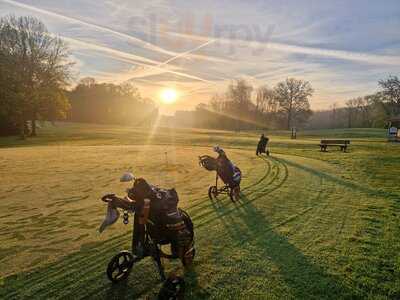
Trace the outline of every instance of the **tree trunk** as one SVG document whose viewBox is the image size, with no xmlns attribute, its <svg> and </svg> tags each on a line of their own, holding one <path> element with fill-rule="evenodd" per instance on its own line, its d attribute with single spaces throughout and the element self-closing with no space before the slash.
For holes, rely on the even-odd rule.
<svg viewBox="0 0 400 300">
<path fill-rule="evenodd" d="M 348 114 L 348 128 L 351 128 L 352 126 L 352 114 L 350 111 Z"/>
<path fill-rule="evenodd" d="M 33 136 L 33 137 L 37 136 L 36 129 L 36 118 L 35 115 L 31 121 L 31 136 Z"/>
<path fill-rule="evenodd" d="M 288 116 L 287 125 L 288 126 L 287 130 L 291 130 L 292 122 L 293 102 L 292 96 L 291 98 L 288 112 Z"/>
<path fill-rule="evenodd" d="M 23 117 L 21 117 L 19 121 L 19 132 L 20 138 L 21 140 L 25 140 L 26 138 L 25 132 L 26 128 L 25 129 L 26 123 Z"/>
</svg>

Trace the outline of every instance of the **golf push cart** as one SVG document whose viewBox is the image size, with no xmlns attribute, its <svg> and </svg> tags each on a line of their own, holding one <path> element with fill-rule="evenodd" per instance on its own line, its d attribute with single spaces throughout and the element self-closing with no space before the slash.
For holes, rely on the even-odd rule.
<svg viewBox="0 0 400 300">
<path fill-rule="evenodd" d="M 112 258 L 107 267 L 106 273 L 109 280 L 115 283 L 122 281 L 128 277 L 134 265 L 141 260 L 147 257 L 151 257 L 155 261 L 160 277 L 162 281 L 166 280 L 164 269 L 161 258 L 172 259 L 176 259 L 181 258 L 177 255 L 163 253 L 160 246 L 171 244 L 171 242 L 163 232 L 163 226 L 149 219 L 149 221 L 145 225 L 143 253 L 140 257 L 134 255 L 134 229 L 132 233 L 132 251 L 122 250 Z M 192 261 L 195 255 L 193 224 L 188 214 L 183 210 L 178 208 L 178 211 L 181 215 L 186 227 L 190 233 L 191 242 L 191 246 L 184 256 L 189 257 Z M 123 216 L 123 222 L 125 225 L 129 223 L 129 213 L 135 213 L 134 209 L 130 212 L 124 209 Z M 120 181 L 126 182 L 135 180 L 134 179 L 133 175 L 124 174 Z M 109 194 L 102 197 L 103 202 L 108 202 L 111 196 L 112 197 L 116 195 Z M 183 265 L 185 266 L 185 260 L 182 260 Z"/>
<path fill-rule="evenodd" d="M 209 171 L 216 171 L 215 185 L 210 186 L 208 190 L 208 197 L 212 200 L 217 198 L 221 194 L 225 194 L 229 196 L 232 202 L 239 200 L 240 194 L 240 186 L 238 183 L 233 189 L 229 182 L 223 180 L 221 176 L 218 172 L 218 168 L 216 159 L 212 157 L 207 155 L 202 155 L 204 156 L 199 156 L 199 165 L 203 167 Z M 224 184 L 221 188 L 218 185 L 218 181 L 220 177 Z M 237 168 L 239 176 L 240 176 L 240 170 Z M 239 181 L 240 183 L 240 178 Z"/>
</svg>

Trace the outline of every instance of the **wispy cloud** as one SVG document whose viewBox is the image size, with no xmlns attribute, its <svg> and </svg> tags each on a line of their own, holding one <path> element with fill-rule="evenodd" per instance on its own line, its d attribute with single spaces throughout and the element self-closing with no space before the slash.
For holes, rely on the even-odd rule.
<svg viewBox="0 0 400 300">
<path fill-rule="evenodd" d="M 138 45 L 143 48 L 148 50 L 157 52 L 161 54 L 172 56 L 171 61 L 182 56 L 186 56 L 195 51 L 189 51 L 183 55 L 179 52 L 171 51 L 153 44 L 149 42 L 129 34 L 124 33 L 113 29 L 106 26 L 102 26 L 97 24 L 92 23 L 73 17 L 62 15 L 58 13 L 31 5 L 25 4 L 17 1 L 9 0 L 0 0 L 1 1 L 8 4 L 24 9 L 28 10 L 44 15 L 50 16 L 61 20 L 70 23 L 78 24 L 83 26 L 86 28 L 90 28 L 122 38 L 122 39 L 133 43 Z M 222 58 L 216 58 L 207 56 L 195 55 L 194 54 L 193 58 L 215 61 L 213 60 L 225 62 Z M 205 46 L 199 46 L 198 50 L 199 49 Z"/>
<path fill-rule="evenodd" d="M 94 24 L 75 18 L 67 16 L 62 15 L 48 10 L 43 9 L 30 5 L 11 0 L 0 0 L 3 2 L 22 8 L 44 15 L 54 17 L 67 22 L 74 23 L 78 24 L 98 30 L 102 32 L 110 33 L 114 35 L 118 36 L 132 42 L 137 43 L 144 48 L 150 50 L 173 56 L 177 55 L 178 53 L 164 49 L 135 37 L 109 28 L 107 27 Z"/>
<path fill-rule="evenodd" d="M 123 61 L 141 66 L 153 70 L 157 71 L 159 73 L 169 73 L 187 78 L 204 82 L 210 83 L 210 81 L 204 79 L 197 76 L 190 75 L 182 72 L 176 71 L 166 68 L 166 66 L 160 68 L 161 63 L 138 56 L 108 47 L 98 45 L 94 44 L 67 37 L 61 36 L 64 40 L 76 47 L 77 46 L 81 49 L 91 49 L 97 51 L 103 52 L 111 55 L 114 59 L 118 59 Z"/>
<path fill-rule="evenodd" d="M 136 69 L 136 70 L 135 74 L 130 79 L 137 78 L 145 77 L 160 73 L 158 72 L 154 73 L 154 70 L 158 70 L 162 67 L 178 59 L 183 58 L 188 55 L 200 49 L 205 47 L 210 44 L 214 42 L 216 40 L 210 40 L 192 49 L 179 54 L 163 62 L 158 64 L 153 68 L 144 68 Z"/>
<path fill-rule="evenodd" d="M 375 64 L 400 65 L 400 56 L 378 55 L 351 51 L 335 50 L 311 47 L 298 46 L 270 41 L 266 42 L 252 41 L 251 42 L 235 38 L 234 39 L 224 38 L 215 38 L 220 43 L 230 45 L 234 44 L 238 47 L 246 47 L 263 48 L 267 50 L 272 50 L 293 53 L 305 54 L 309 55 L 325 57 L 330 57 L 345 60 L 355 61 L 370 64 Z M 182 33 L 170 33 L 170 34 L 184 38 L 188 38 L 200 41 L 205 41 L 210 38 L 198 35 L 189 35 Z M 260 55 L 256 58 L 262 61 L 262 56 Z"/>
<path fill-rule="evenodd" d="M 232 1 L 156 0 L 140 1 L 118 0 L 97 1 L 93 0 L 0 0 L 0 14 L 31 14 L 43 20 L 52 32 L 63 37 L 70 45 L 72 56 L 78 63 L 74 68 L 80 70 L 81 76 L 92 76 L 104 81 L 120 82 L 130 80 L 136 84 L 144 95 L 156 99 L 161 87 L 172 86 L 180 90 L 181 100 L 167 110 L 192 108 L 200 102 L 207 102 L 214 92 L 223 92 L 232 79 L 244 78 L 257 87 L 265 84 L 272 86 L 288 77 L 297 77 L 310 81 L 316 91 L 310 105 L 314 108 L 329 107 L 333 102 L 342 103 L 346 98 L 373 92 L 377 89 L 377 81 L 391 74 L 398 74 L 400 62 L 400 37 L 397 29 L 400 25 L 400 3 L 396 0 L 386 0 L 384 5 L 378 2 L 366 2 L 362 0 L 323 2 L 300 0 L 295 2 L 264 0 Z"/>
</svg>

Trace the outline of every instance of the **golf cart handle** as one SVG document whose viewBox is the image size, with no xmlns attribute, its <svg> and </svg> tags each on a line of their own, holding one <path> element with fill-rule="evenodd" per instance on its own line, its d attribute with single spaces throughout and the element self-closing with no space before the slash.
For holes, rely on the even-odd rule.
<svg viewBox="0 0 400 300">
<path fill-rule="evenodd" d="M 107 203 L 115 199 L 116 197 L 116 195 L 114 194 L 108 194 L 104 195 L 101 199 L 103 202 L 107 202 Z"/>
<path fill-rule="evenodd" d="M 203 161 L 202 163 L 203 159 L 210 158 L 212 158 L 208 155 L 200 155 L 202 156 L 198 156 L 199 162 L 198 161 L 199 165 L 199 166 L 203 166 Z"/>
<path fill-rule="evenodd" d="M 113 202 L 112 203 L 112 205 L 116 208 L 127 210 L 134 212 L 135 212 L 136 208 L 135 207 L 135 202 L 128 198 L 130 197 L 122 198 L 121 198 L 117 196 L 114 194 L 106 194 L 100 199 L 103 201 L 107 203 Z"/>
</svg>

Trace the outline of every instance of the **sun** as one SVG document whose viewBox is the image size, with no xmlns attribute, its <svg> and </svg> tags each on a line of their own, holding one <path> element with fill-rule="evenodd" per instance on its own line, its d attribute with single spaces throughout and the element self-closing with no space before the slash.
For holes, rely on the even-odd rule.
<svg viewBox="0 0 400 300">
<path fill-rule="evenodd" d="M 176 90 L 171 88 L 166 89 L 162 90 L 160 95 L 161 97 L 162 102 L 166 104 L 172 104 L 175 102 L 176 102 L 178 96 Z"/>
</svg>

